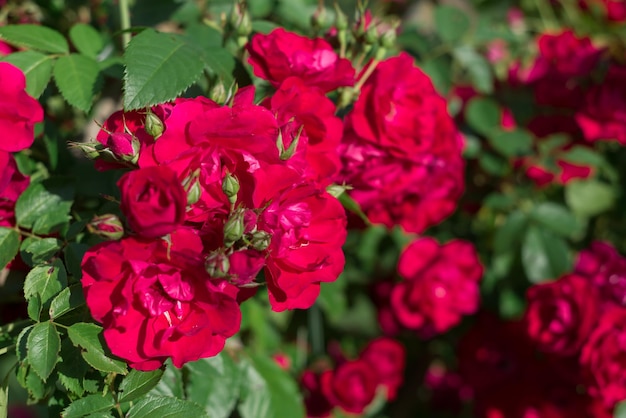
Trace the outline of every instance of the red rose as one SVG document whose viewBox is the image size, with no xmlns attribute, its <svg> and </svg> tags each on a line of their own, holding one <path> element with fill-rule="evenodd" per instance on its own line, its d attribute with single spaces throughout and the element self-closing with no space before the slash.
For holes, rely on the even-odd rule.
<svg viewBox="0 0 626 418">
<path fill-rule="evenodd" d="M 14 210 L 16 201 L 22 193 L 28 186 L 30 182 L 30 178 L 22 174 L 18 169 L 13 155 L 7 152 L 0 150 L 0 167 L 4 167 L 0 176 L 0 226 L 11 227 L 15 225 L 15 217 Z"/>
<path fill-rule="evenodd" d="M 426 237 L 414 241 L 401 253 L 397 270 L 404 280 L 394 286 L 391 295 L 391 306 L 398 321 L 407 328 L 418 331 L 424 335 L 431 335 L 435 333 L 443 333 L 460 321 L 462 316 L 476 313 L 479 301 L 479 283 L 483 270 L 475 250 L 470 243 L 459 240 L 454 240 L 440 246 L 434 238 Z"/>
<path fill-rule="evenodd" d="M 576 121 L 583 132 L 584 136 L 588 141 L 607 140 L 615 140 L 626 146 L 626 67 L 611 66 L 602 84 L 591 88 L 587 91 L 582 108 L 576 114 Z"/>
<path fill-rule="evenodd" d="M 374 399 L 378 385 L 378 377 L 376 372 L 368 362 L 359 359 L 346 362 L 337 367 L 334 371 L 326 371 L 321 376 L 321 384 L 322 392 L 329 401 L 338 406 L 347 412 L 356 414 L 360 414 Z"/>
<path fill-rule="evenodd" d="M 586 343 L 582 349 L 580 359 L 581 365 L 590 377 L 589 393 L 602 399 L 607 407 L 612 407 L 618 402 L 626 399 L 626 358 L 624 354 L 626 350 L 626 309 L 614 306 L 603 313 Z"/>
<path fill-rule="evenodd" d="M 43 120 L 43 109 L 37 100 L 28 95 L 25 89 L 26 85 L 24 73 L 12 64 L 1 62 L 0 67 L 0 112 L 0 132 L 2 136 L 0 143 L 0 151 L 16 152 L 30 147 L 34 140 L 34 125 Z"/>
<path fill-rule="evenodd" d="M 596 289 L 587 278 L 576 275 L 566 275 L 555 281 L 532 286 L 527 292 L 528 304 L 525 316 L 525 321 L 530 338 L 535 341 L 542 351 L 566 356 L 576 354 L 579 350 L 596 324 L 599 311 L 599 297 Z"/>
<path fill-rule="evenodd" d="M 545 33 L 540 35 L 537 41 L 540 53 L 538 59 L 547 61 L 552 71 L 556 72 L 564 76 L 580 76 L 587 75 L 595 66 L 598 62 L 603 51 L 603 49 L 595 47 L 592 43 L 590 37 L 577 37 L 573 30 L 569 29 L 556 34 L 551 34 Z"/>
<path fill-rule="evenodd" d="M 187 200 L 186 193 L 176 176 L 176 173 L 166 166 L 149 167 L 131 171 L 125 174 L 117 183 L 121 191 L 121 208 L 128 221 L 129 226 L 140 236 L 154 238 L 168 234 L 184 221 Z"/>
<path fill-rule="evenodd" d="M 265 272 L 272 308 L 275 312 L 287 309 L 305 309 L 311 306 L 319 294 L 321 282 L 330 282 L 336 280 L 343 270 L 345 260 L 342 247 L 346 237 L 346 217 L 344 209 L 338 200 L 314 183 L 296 183 L 297 175 L 291 170 L 281 167 L 273 167 L 269 170 L 258 170 L 255 194 L 255 206 L 265 208 L 258 218 L 258 229 L 270 233 L 271 243 L 267 250 L 268 256 Z"/>
<path fill-rule="evenodd" d="M 321 375 L 310 370 L 305 370 L 300 379 L 300 384 L 303 390 L 304 400 L 307 414 L 307 418 L 328 418 L 334 406 L 328 399 L 322 391 L 321 380 Z"/>
<path fill-rule="evenodd" d="M 350 193 L 373 223 L 381 223 L 389 227 L 399 224 L 407 231 L 421 233 L 428 227 L 439 222 L 452 213 L 464 188 L 463 177 L 464 164 L 461 157 L 462 139 L 447 111 L 446 102 L 435 90 L 429 78 L 413 64 L 413 59 L 406 53 L 381 62 L 362 88 L 361 93 L 352 110 L 346 117 L 346 128 L 340 149 L 343 165 L 343 170 L 339 180 L 350 184 L 355 189 Z"/>
<path fill-rule="evenodd" d="M 285 80 L 271 98 L 266 102 L 266 106 L 275 114 L 279 124 L 284 150 L 288 149 L 297 138 L 298 142 L 291 157 L 286 160 L 286 164 L 297 171 L 302 173 L 304 177 L 327 183 L 336 175 L 340 168 L 338 148 L 343 132 L 343 123 L 335 114 L 336 110 L 335 105 L 317 88 L 308 86 L 302 80 L 292 77 Z"/>
<path fill-rule="evenodd" d="M 362 351 L 359 358 L 369 363 L 378 375 L 378 382 L 384 386 L 387 390 L 387 399 L 392 400 L 396 398 L 397 391 L 403 382 L 405 363 L 405 351 L 404 346 L 395 340 L 389 338 L 381 337 L 371 341 Z"/>
<path fill-rule="evenodd" d="M 576 274 L 586 277 L 592 283 L 601 290 L 601 295 L 604 301 L 617 304 L 621 306 L 626 306 L 626 258 L 620 255 L 617 251 L 611 244 L 598 241 L 593 241 L 589 248 L 584 250 L 579 253 L 575 268 Z"/>
<path fill-rule="evenodd" d="M 255 34 L 246 48 L 250 55 L 248 61 L 252 66 L 255 75 L 271 82 L 276 88 L 288 77 L 295 76 L 310 86 L 318 87 L 325 92 L 331 91 L 343 86 L 353 86 L 355 81 L 355 71 L 350 61 L 344 58 L 339 58 L 330 45 L 322 38 L 310 39 L 278 27 L 268 34 Z"/>
<path fill-rule="evenodd" d="M 88 250 L 82 262 L 83 275 L 82 282 L 88 306 L 94 319 L 102 323 L 104 328 L 104 337 L 112 353 L 128 361 L 131 367 L 141 370 L 153 370 L 161 366 L 169 356 L 177 368 L 187 362 L 215 355 L 221 351 L 227 338 L 239 331 L 240 313 L 236 299 L 236 288 L 228 283 L 207 276 L 201 256 L 202 244 L 198 236 L 190 230 L 182 230 L 171 234 L 170 244 L 161 239 L 148 241 L 132 238 L 102 243 Z"/>
</svg>

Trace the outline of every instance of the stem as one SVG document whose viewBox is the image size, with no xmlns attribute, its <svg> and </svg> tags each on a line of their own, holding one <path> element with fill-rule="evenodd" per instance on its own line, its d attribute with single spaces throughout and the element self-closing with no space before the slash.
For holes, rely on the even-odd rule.
<svg viewBox="0 0 626 418">
<path fill-rule="evenodd" d="M 380 60 L 377 59 L 373 59 L 354 87 L 354 91 L 359 92 L 367 80 L 372 74 L 376 68 Z"/>
<path fill-rule="evenodd" d="M 131 34 L 128 30 L 131 28 L 130 11 L 129 0 L 119 0 L 119 6 L 120 18 L 121 30 L 123 31 L 122 36 L 122 41 L 124 50 L 129 43 L 131 38 Z"/>
<path fill-rule="evenodd" d="M 35 239 L 42 239 L 44 238 L 26 231 L 24 231 L 20 229 L 17 226 L 13 228 L 22 236 L 29 237 Z"/>
<path fill-rule="evenodd" d="M 323 327 L 320 309 L 318 305 L 314 304 L 308 311 L 308 325 L 311 344 L 312 352 L 314 356 L 322 355 L 324 352 L 324 329 Z"/>
</svg>

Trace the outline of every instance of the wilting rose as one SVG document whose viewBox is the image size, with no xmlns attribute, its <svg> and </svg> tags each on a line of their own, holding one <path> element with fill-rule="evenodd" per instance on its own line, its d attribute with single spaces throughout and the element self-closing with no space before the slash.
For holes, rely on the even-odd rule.
<svg viewBox="0 0 626 418">
<path fill-rule="evenodd" d="M 0 133 L 2 134 L 0 142 L 0 151 L 16 152 L 30 147 L 34 141 L 34 125 L 43 120 L 43 109 L 37 100 L 32 97 L 25 91 L 26 81 L 22 70 L 9 63 L 3 62 L 0 65 Z"/>
<path fill-rule="evenodd" d="M 198 236 L 191 230 L 182 230 L 172 234 L 169 244 L 162 240 L 150 240 L 131 238 L 105 242 L 89 249 L 82 260 L 82 284 L 91 315 L 104 326 L 104 338 L 112 353 L 126 360 L 130 366 L 139 370 L 155 370 L 169 357 L 177 368 L 187 362 L 216 355 L 222 350 L 226 339 L 238 332 L 241 317 L 236 298 L 237 289 L 223 280 L 207 277 L 201 256 L 202 244 Z"/>
<path fill-rule="evenodd" d="M 352 86 L 355 81 L 355 71 L 350 61 L 344 58 L 340 58 L 326 41 L 320 38 L 312 39 L 287 31 L 282 28 L 278 28 L 267 34 L 255 34 L 246 47 L 250 55 L 249 62 L 252 66 L 256 76 L 269 81 L 277 88 L 287 78 L 293 76 L 298 78 L 308 85 L 317 87 L 326 92 L 331 91 L 343 86 Z"/>
<path fill-rule="evenodd" d="M 444 332 L 459 322 L 463 316 L 475 313 L 479 303 L 479 283 L 483 270 L 475 250 L 469 242 L 454 240 L 440 246 L 434 238 L 424 237 L 412 242 L 400 255 L 398 271 L 403 280 L 394 287 L 391 294 L 391 306 L 398 321 L 406 328 L 415 330 L 426 336 Z"/>
<path fill-rule="evenodd" d="M 159 237 L 168 234 L 184 221 L 187 200 L 186 194 L 174 171 L 165 166 L 149 167 L 131 171 L 125 174 L 117 183 L 121 191 L 121 208 L 126 217 L 131 229 L 141 236 L 151 238 Z"/>
<path fill-rule="evenodd" d="M 598 291 L 588 279 L 577 275 L 566 275 L 555 281 L 534 285 L 527 291 L 528 305 L 525 316 L 525 322 L 529 336 L 535 342 L 542 351 L 566 356 L 576 354 L 580 349 L 595 326 L 598 318 L 600 303 Z"/>
</svg>

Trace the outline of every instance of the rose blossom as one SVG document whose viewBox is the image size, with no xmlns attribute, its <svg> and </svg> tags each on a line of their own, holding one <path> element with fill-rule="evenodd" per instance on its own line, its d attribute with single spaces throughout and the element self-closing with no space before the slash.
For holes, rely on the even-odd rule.
<svg viewBox="0 0 626 418">
<path fill-rule="evenodd" d="M 588 389 L 592 395 L 602 399 L 607 407 L 611 407 L 620 401 L 626 399 L 626 359 L 624 355 L 626 351 L 626 309 L 617 306 L 613 306 L 603 313 L 586 343 L 583 347 L 580 358 L 580 363 L 589 376 L 591 383 Z"/>
<path fill-rule="evenodd" d="M 0 62 L 0 97 L 2 101 L 0 108 L 0 132 L 3 138 L 0 142 L 0 151 L 16 152 L 30 147 L 34 140 L 34 125 L 43 120 L 43 109 L 37 100 L 32 97 L 25 91 L 26 83 L 25 77 L 22 71 L 13 65 L 5 62 Z"/>
<path fill-rule="evenodd" d="M 184 221 L 187 200 L 185 191 L 177 178 L 176 173 L 167 167 L 149 167 L 131 171 L 125 174 L 117 183 L 121 191 L 121 208 L 131 228 L 140 236 L 154 238 L 165 235 L 172 231 Z"/>
<path fill-rule="evenodd" d="M 589 141 L 608 140 L 617 140 L 621 145 L 626 145 L 626 68 L 612 65 L 609 70 L 602 84 L 590 88 L 584 97 L 584 103 L 582 107 L 576 114 L 576 121 L 583 132 L 585 139 Z"/>
<path fill-rule="evenodd" d="M 525 316 L 525 321 L 530 338 L 535 341 L 542 351 L 566 356 L 576 354 L 596 324 L 599 310 L 599 297 L 596 289 L 586 278 L 576 275 L 566 275 L 555 281 L 534 285 L 527 291 L 528 305 Z"/>
<path fill-rule="evenodd" d="M 239 307 L 235 299 L 237 289 L 224 281 L 208 277 L 201 258 L 202 244 L 197 234 L 190 230 L 172 232 L 170 241 L 130 238 L 102 243 L 88 250 L 82 261 L 83 276 L 82 283 L 88 306 L 93 317 L 103 324 L 105 340 L 112 353 L 128 361 L 131 367 L 146 371 L 160 367 L 166 358 L 171 357 L 175 366 L 180 367 L 187 362 L 215 355 L 221 351 L 226 339 L 238 332 L 240 321 Z"/>
<path fill-rule="evenodd" d="M 474 313 L 478 307 L 479 299 L 479 288 L 478 283 L 482 276 L 483 269 L 475 250 L 469 242 L 453 240 L 443 245 L 438 244 L 434 238 L 424 237 L 414 241 L 401 253 L 398 265 L 398 272 L 404 280 L 396 284 L 391 294 L 391 306 L 398 321 L 407 328 L 418 331 L 426 336 L 444 332 L 459 322 L 462 316 Z"/>
<path fill-rule="evenodd" d="M 304 402 L 307 414 L 307 418 L 326 418 L 330 417 L 331 412 L 334 406 L 324 393 L 321 384 L 321 374 L 315 372 L 311 370 L 305 370 L 300 377 L 300 384 L 304 393 Z"/>
<path fill-rule="evenodd" d="M 252 66 L 255 75 L 271 82 L 276 88 L 286 79 L 291 76 L 295 76 L 310 86 L 318 87 L 325 92 L 331 91 L 343 86 L 352 86 L 355 81 L 355 71 L 350 61 L 344 58 L 339 58 L 330 45 L 325 40 L 320 38 L 312 39 L 287 31 L 282 28 L 278 28 L 266 35 L 258 33 L 254 35 L 246 47 L 250 55 L 248 61 Z"/>
<path fill-rule="evenodd" d="M 396 398 L 398 388 L 402 385 L 405 365 L 405 351 L 404 346 L 395 340 L 384 337 L 380 337 L 369 342 L 367 346 L 361 351 L 360 358 L 369 363 L 378 375 L 378 382 L 387 389 L 387 399 L 391 401 Z"/>
<path fill-rule="evenodd" d="M 378 385 L 378 377 L 376 372 L 372 366 L 367 362 L 360 359 L 345 362 L 332 371 L 327 371 L 322 374 L 320 379 L 322 392 L 329 401 L 349 413 L 360 414 L 374 399 Z"/>
<path fill-rule="evenodd" d="M 406 231 L 420 233 L 430 226 L 439 222 L 452 213 L 463 190 L 463 161 L 461 157 L 462 140 L 448 113 L 445 100 L 437 93 L 428 77 L 414 65 L 411 57 L 404 53 L 379 63 L 376 69 L 364 85 L 360 95 L 352 110 L 346 117 L 346 127 L 340 151 L 344 168 L 339 179 L 354 187 L 350 194 L 359 204 L 370 220 L 391 227 L 399 223 Z"/>
<path fill-rule="evenodd" d="M 19 171 L 13 155 L 10 153 L 0 150 L 0 165 L 3 169 L 0 175 L 0 226 L 11 227 L 15 225 L 15 215 L 14 211 L 16 202 L 19 197 L 28 186 L 30 182 L 30 178 L 24 175 Z"/>
</svg>

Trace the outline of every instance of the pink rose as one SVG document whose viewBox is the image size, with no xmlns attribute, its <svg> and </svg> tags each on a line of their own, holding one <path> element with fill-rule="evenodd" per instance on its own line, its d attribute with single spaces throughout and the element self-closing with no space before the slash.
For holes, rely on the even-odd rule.
<svg viewBox="0 0 626 418">
<path fill-rule="evenodd" d="M 566 275 L 555 281 L 532 286 L 527 292 L 528 306 L 525 315 L 525 321 L 528 333 L 531 339 L 536 342 L 541 351 L 566 356 L 576 354 L 579 350 L 597 323 L 600 302 L 597 290 L 586 278 L 576 275 Z"/>
<path fill-rule="evenodd" d="M 30 147 L 34 141 L 34 124 L 43 121 L 43 109 L 37 100 L 33 98 L 25 91 L 26 83 L 24 74 L 20 69 L 6 62 L 0 62 L 0 132 L 2 136 L 0 143 L 0 151 L 16 152 Z"/>
<path fill-rule="evenodd" d="M 149 167 L 131 171 L 125 174 L 117 183 L 121 191 L 121 208 L 132 230 L 142 237 L 154 238 L 162 236 L 171 232 L 184 222 L 187 199 L 186 194 L 174 171 L 165 166 Z"/>
<path fill-rule="evenodd" d="M 238 304 L 235 300 L 237 289 L 224 281 L 209 277 L 205 271 L 201 254 L 202 244 L 198 236 L 190 230 L 182 230 L 173 233 L 169 244 L 163 240 L 146 240 L 127 238 L 120 241 L 108 241 L 91 248 L 85 255 L 82 264 L 83 273 L 82 282 L 88 306 L 93 317 L 103 325 L 105 339 L 112 353 L 128 361 L 131 367 L 144 371 L 158 369 L 169 356 L 177 368 L 187 362 L 216 355 L 222 350 L 226 339 L 238 332 L 241 317 Z"/>
<path fill-rule="evenodd" d="M 593 331 L 582 349 L 580 363 L 590 378 L 589 392 L 593 395 L 602 399 L 607 407 L 611 407 L 620 401 L 626 399 L 626 359 L 624 355 L 626 348 L 626 309 L 614 306 L 604 312 L 596 324 Z"/>
<path fill-rule="evenodd" d="M 326 371 L 321 376 L 321 384 L 322 392 L 329 401 L 349 413 L 360 414 L 374 399 L 378 385 L 378 380 L 377 373 L 368 362 L 360 359 L 345 362 L 332 371 Z"/>
<path fill-rule="evenodd" d="M 309 86 L 317 87 L 326 92 L 331 91 L 343 86 L 353 86 L 355 81 L 355 71 L 350 61 L 344 58 L 339 58 L 330 45 L 322 38 L 310 39 L 278 27 L 268 34 L 255 34 L 246 48 L 250 55 L 248 61 L 252 66 L 255 75 L 271 82 L 276 88 L 287 78 L 293 76 L 300 79 Z"/>
<path fill-rule="evenodd" d="M 401 254 L 398 265 L 398 272 L 404 280 L 396 284 L 391 294 L 391 306 L 398 321 L 406 328 L 418 331 L 426 336 L 445 332 L 460 321 L 462 316 L 476 313 L 479 301 L 479 281 L 482 276 L 483 268 L 473 247 L 469 242 L 454 240 L 440 246 L 434 238 L 424 237 L 412 242 Z"/>
<path fill-rule="evenodd" d="M 404 346 L 395 340 L 384 337 L 380 337 L 369 342 L 367 346 L 361 351 L 360 359 L 369 363 L 378 375 L 378 382 L 386 388 L 387 392 L 387 399 L 391 401 L 395 399 L 399 388 L 402 384 L 404 378 L 405 360 L 405 351 Z"/>
</svg>

